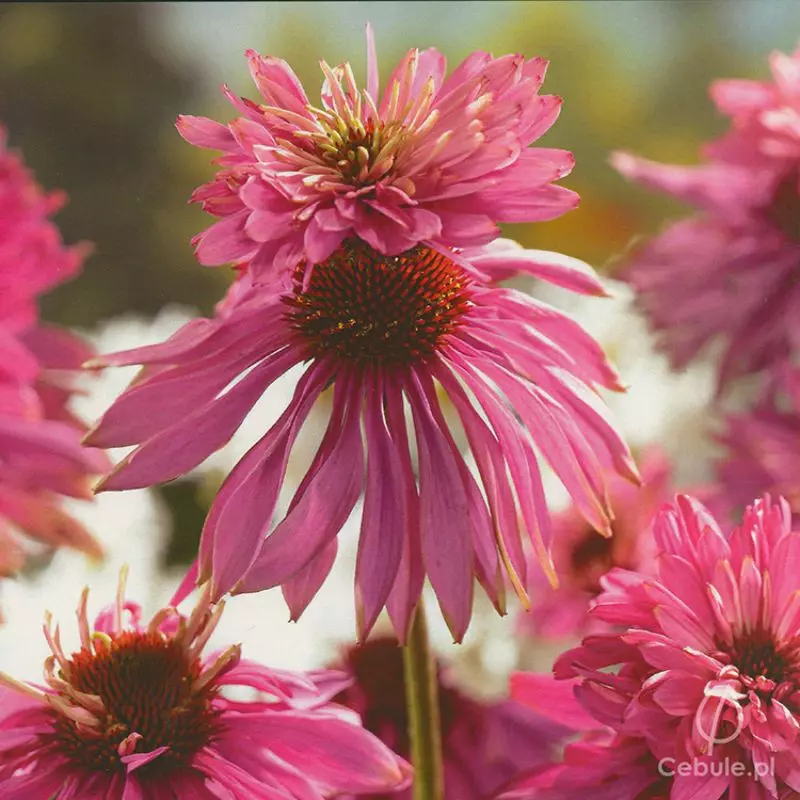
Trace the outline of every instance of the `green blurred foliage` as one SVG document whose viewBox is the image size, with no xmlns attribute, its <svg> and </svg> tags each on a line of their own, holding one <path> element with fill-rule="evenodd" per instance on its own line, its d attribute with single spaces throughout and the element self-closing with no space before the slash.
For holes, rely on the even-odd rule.
<svg viewBox="0 0 800 800">
<path fill-rule="evenodd" d="M 19 4 L 0 5 L 0 120 L 8 127 L 11 148 L 19 148 L 45 188 L 64 188 L 71 199 L 57 219 L 67 241 L 90 240 L 96 247 L 80 279 L 59 289 L 43 300 L 44 315 L 64 323 L 85 326 L 128 310 L 154 312 L 172 300 L 209 308 L 221 291 L 223 275 L 197 268 L 186 240 L 203 225 L 203 213 L 184 202 L 195 183 L 200 163 L 192 149 L 183 144 L 173 126 L 176 109 L 193 104 L 194 81 L 154 54 L 145 29 L 145 20 L 159 9 L 144 4 Z"/>
</svg>

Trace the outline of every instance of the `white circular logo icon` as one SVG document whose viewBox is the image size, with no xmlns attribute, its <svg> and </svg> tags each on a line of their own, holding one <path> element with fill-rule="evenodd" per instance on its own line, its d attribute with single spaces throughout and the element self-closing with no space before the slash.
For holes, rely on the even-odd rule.
<svg viewBox="0 0 800 800">
<path fill-rule="evenodd" d="M 744 697 L 727 686 L 717 686 L 707 689 L 704 697 L 699 706 L 695 716 L 695 728 L 699 736 L 709 744 L 707 754 L 711 756 L 715 745 L 722 745 L 734 741 L 739 735 L 744 725 L 744 712 L 737 698 Z M 733 732 L 726 736 L 721 736 L 718 731 L 719 725 L 726 706 L 733 708 L 736 715 L 736 722 Z M 708 730 L 704 726 L 704 718 L 707 705 L 710 701 L 714 701 L 716 705 Z"/>
</svg>

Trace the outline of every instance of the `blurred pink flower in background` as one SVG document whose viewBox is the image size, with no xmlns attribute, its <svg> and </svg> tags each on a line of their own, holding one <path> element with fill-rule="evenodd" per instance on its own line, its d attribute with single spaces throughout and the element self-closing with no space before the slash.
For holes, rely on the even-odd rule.
<svg viewBox="0 0 800 800">
<path fill-rule="evenodd" d="M 710 90 L 719 110 L 733 118 L 732 131 L 703 149 L 708 162 L 698 168 L 665 165 L 617 152 L 612 163 L 626 177 L 700 207 L 701 213 L 673 224 L 650 241 L 635 249 L 624 271 L 676 369 L 685 366 L 710 340 L 724 339 L 724 350 L 718 373 L 721 390 L 737 377 L 775 367 L 800 349 L 800 49 L 792 57 L 775 52 L 770 59 L 773 83 L 740 80 L 717 81 Z"/>
<path fill-rule="evenodd" d="M 438 693 L 443 742 L 445 796 L 446 800 L 486 800 L 501 786 L 519 773 L 548 763 L 552 758 L 559 741 L 566 731 L 562 724 L 555 723 L 511 700 L 481 701 L 466 696 L 440 668 Z M 359 714 L 365 727 L 401 756 L 408 757 L 410 753 L 402 651 L 397 641 L 390 637 L 378 637 L 348 650 L 342 663 L 331 665 L 352 675 L 353 683 L 333 699 L 351 708 Z M 403 793 L 374 795 L 370 800 L 409 800 L 411 791 Z"/>
<path fill-rule="evenodd" d="M 725 430 L 719 438 L 727 450 L 717 464 L 718 483 L 714 502 L 733 515 L 740 515 L 749 498 L 768 492 L 783 496 L 789 503 L 794 514 L 800 514 L 800 371 L 783 371 L 757 406 L 749 412 L 728 415 L 725 420 Z"/>
<path fill-rule="evenodd" d="M 625 736 L 603 726 L 580 704 L 574 692 L 577 681 L 557 680 L 549 675 L 533 673 L 518 673 L 511 676 L 510 687 L 512 696 L 518 703 L 528 707 L 534 712 L 568 728 L 580 737 L 566 745 L 560 758 L 546 765 L 538 766 L 510 780 L 493 800 L 573 800 L 589 791 L 593 800 L 669 800 L 672 779 L 660 773 L 657 760 L 642 737 Z"/>
<path fill-rule="evenodd" d="M 202 117 L 180 116 L 177 129 L 190 144 L 223 151 L 216 179 L 196 190 L 192 199 L 221 220 L 195 238 L 198 260 L 207 265 L 247 261 L 256 281 L 268 280 L 303 262 L 313 265 L 329 258 L 349 236 L 357 236 L 383 255 L 395 256 L 423 242 L 458 249 L 485 245 L 500 235 L 496 222 L 527 222 L 553 219 L 578 205 L 578 195 L 552 183 L 571 172 L 574 156 L 565 150 L 527 147 L 549 129 L 560 112 L 561 98 L 538 95 L 548 63 L 511 54 L 496 59 L 486 52 L 474 52 L 447 77 L 445 57 L 435 49 L 409 51 L 392 73 L 382 97 L 379 93 L 377 61 L 372 33 L 368 27 L 367 88 L 359 90 L 349 63 L 332 68 L 321 62 L 324 79 L 319 107 L 311 105 L 296 75 L 285 61 L 248 51 L 250 72 L 263 98 L 261 105 L 234 95 L 224 86 L 225 95 L 243 116 L 226 125 Z"/>
<path fill-rule="evenodd" d="M 797 571 L 800 560 L 800 533 L 791 531 L 788 503 L 764 498 L 746 510 L 741 525 L 726 537 L 702 505 L 687 496 L 679 496 L 675 507 L 660 512 L 654 527 L 658 550 L 658 578 L 619 570 L 612 572 L 591 613 L 625 630 L 587 637 L 580 646 L 562 655 L 554 666 L 556 678 L 577 678 L 576 697 L 598 722 L 621 736 L 642 739 L 656 758 L 695 766 L 674 776 L 671 797 L 701 797 L 713 800 L 724 797 L 780 798 L 800 790 L 800 760 L 798 682 L 800 671 L 800 594 L 797 590 Z M 737 775 L 718 768 L 725 761 L 744 764 L 747 771 Z M 708 769 L 695 768 L 701 761 Z"/>
<path fill-rule="evenodd" d="M 69 412 L 68 401 L 76 389 L 75 372 L 93 351 L 75 335 L 38 323 L 37 297 L 78 273 L 88 249 L 85 245 L 64 247 L 57 227 L 48 218 L 63 205 L 64 195 L 57 193 L 47 194 L 38 186 L 18 155 L 5 149 L 5 131 L 0 127 L 0 574 L 11 574 L 24 564 L 26 548 L 19 531 L 50 546 L 72 546 L 98 557 L 102 551 L 87 530 L 62 509 L 62 496 L 90 499 L 90 475 L 106 471 L 110 465 L 102 453 L 79 446 L 84 426 Z"/>
<path fill-rule="evenodd" d="M 45 688 L 0 675 L 0 793 L 5 800 L 41 798 L 95 800 L 154 800 L 177 797 L 215 800 L 319 800 L 345 792 L 359 795 L 402 788 L 410 778 L 410 767 L 360 726 L 357 715 L 330 700 L 351 681 L 344 672 L 325 671 L 303 674 L 270 669 L 242 658 L 239 644 L 204 657 L 203 650 L 224 608 L 209 603 L 207 593 L 187 618 L 170 606 L 157 612 L 149 623 L 142 623 L 140 606 L 124 599 L 124 570 L 115 604 L 100 613 L 91 629 L 87 617 L 88 588 L 82 595 L 78 611 L 80 650 L 69 656 L 63 651 L 58 626 L 52 631 L 49 614 L 44 632 L 53 653 L 45 665 Z M 237 688 L 236 700 L 226 694 Z"/>
<path fill-rule="evenodd" d="M 652 535 L 652 521 L 656 512 L 670 496 L 670 464 L 665 454 L 654 446 L 643 453 L 639 459 L 642 487 L 615 475 L 609 481 L 610 506 L 614 516 L 611 526 L 612 536 L 604 536 L 591 526 L 574 506 L 557 515 L 553 522 L 553 558 L 559 585 L 555 590 L 544 580 L 541 571 L 528 571 L 534 586 L 530 590 L 532 607 L 518 616 L 518 629 L 527 635 L 549 637 L 568 637 L 585 633 L 587 627 L 599 623 L 587 614 L 590 601 L 601 592 L 601 579 L 615 566 L 647 574 L 655 573 L 655 545 Z"/>
<path fill-rule="evenodd" d="M 200 580 L 212 579 L 215 596 L 282 585 L 294 619 L 299 616 L 327 577 L 336 556 L 336 536 L 365 490 L 356 579 L 359 637 L 366 637 L 385 604 L 399 636 L 403 640 L 427 574 L 455 640 L 461 640 L 470 621 L 475 576 L 499 611 L 504 611 L 506 577 L 523 597 L 527 570 L 523 541 L 528 538 L 543 565 L 549 570 L 550 523 L 534 446 L 540 450 L 593 528 L 610 530 L 605 486 L 612 471 L 637 480 L 635 466 L 594 387 L 623 388 L 597 343 L 566 315 L 515 290 L 496 287 L 493 279 L 521 271 L 585 294 L 602 294 L 601 284 L 587 265 L 557 254 L 527 251 L 507 240 L 460 254 L 420 246 L 390 258 L 351 238 L 308 277 L 305 262 L 284 282 L 255 286 L 245 272 L 213 319 L 194 319 L 163 344 L 100 357 L 95 365 L 144 364 L 144 371 L 106 413 L 86 440 L 97 446 L 140 445 L 102 481 L 100 489 L 120 491 L 178 478 L 225 444 L 269 385 L 297 363 L 308 362 L 291 401 L 281 417 L 238 463 L 220 489 L 206 522 L 199 554 Z M 270 532 L 289 452 L 317 397 L 331 384 L 335 384 L 328 428 L 284 519 Z M 456 409 L 477 464 L 478 480 L 471 474 L 444 417 L 439 388 Z M 404 405 L 410 408 L 417 447 L 413 458 Z"/>
<path fill-rule="evenodd" d="M 607 731 L 594 731 L 565 746 L 562 762 L 534 771 L 512 782 L 497 795 L 493 800 L 571 800 L 584 795 L 596 800 L 671 800 L 672 778 L 659 773 L 658 762 L 643 739 L 614 735 Z M 755 786 L 746 796 L 750 800 L 766 800 L 769 796 Z"/>
</svg>

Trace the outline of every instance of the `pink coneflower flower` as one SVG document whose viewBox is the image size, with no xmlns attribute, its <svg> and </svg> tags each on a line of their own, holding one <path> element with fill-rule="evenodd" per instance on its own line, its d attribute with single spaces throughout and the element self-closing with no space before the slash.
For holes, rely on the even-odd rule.
<svg viewBox="0 0 800 800">
<path fill-rule="evenodd" d="M 336 535 L 365 491 L 355 583 L 360 636 L 366 636 L 385 604 L 402 640 L 427 574 L 455 638 L 460 641 L 470 620 L 475 575 L 499 610 L 504 608 L 505 574 L 523 596 L 526 578 L 523 533 L 545 565 L 549 565 L 550 527 L 534 445 L 551 465 L 593 527 L 610 530 L 605 485 L 610 469 L 636 479 L 635 466 L 593 387 L 622 388 L 596 342 L 563 313 L 513 290 L 495 287 L 493 279 L 521 270 L 584 293 L 603 293 L 600 284 L 588 266 L 557 254 L 523 250 L 505 239 L 481 249 L 460 253 L 420 246 L 388 258 L 358 239 L 349 239 L 308 277 L 305 261 L 282 286 L 253 285 L 245 272 L 213 319 L 192 320 L 165 343 L 99 358 L 98 365 L 144 364 L 145 370 L 104 416 L 87 440 L 97 446 L 140 445 L 98 487 L 116 490 L 146 486 L 174 478 L 190 470 L 227 441 L 268 386 L 295 364 L 307 362 L 292 401 L 278 421 L 233 469 L 216 497 L 204 528 L 199 557 L 201 580 L 213 580 L 214 594 L 257 591 L 282 584 L 294 618 L 300 614 L 325 579 L 336 555 Z M 333 383 L 335 388 L 327 433 L 283 520 L 271 524 L 289 453 L 309 411 L 324 389 Z M 468 468 L 443 416 L 440 390 L 456 409 L 477 465 L 477 477 Z M 413 422 L 416 457 L 412 457 L 406 408 Z"/>
<path fill-rule="evenodd" d="M 551 183 L 570 173 L 574 162 L 570 152 L 548 148 L 528 149 L 557 120 L 561 98 L 538 95 L 547 67 L 546 60 L 512 55 L 495 58 L 485 52 L 475 52 L 446 77 L 446 58 L 435 49 L 409 51 L 393 72 L 383 95 L 379 95 L 377 62 L 372 34 L 368 27 L 367 87 L 359 90 L 349 63 L 332 68 L 321 61 L 324 81 L 318 106 L 313 106 L 287 62 L 248 51 L 249 69 L 262 97 L 261 104 L 237 97 L 224 87 L 227 98 L 243 116 L 226 125 L 200 117 L 180 116 L 177 129 L 190 144 L 222 151 L 216 180 L 197 189 L 192 199 L 221 220 L 195 239 L 198 260 L 207 265 L 247 261 L 256 280 L 266 280 L 300 264 L 325 262 L 348 237 L 357 236 L 383 255 L 396 256 L 423 242 L 454 248 L 487 244 L 500 234 L 495 222 L 548 221 L 577 206 L 578 195 Z"/>
<path fill-rule="evenodd" d="M 18 532 L 51 546 L 70 545 L 97 557 L 102 551 L 89 533 L 61 507 L 63 496 L 91 498 L 90 476 L 108 470 L 109 463 L 101 453 L 81 447 L 79 439 L 86 428 L 69 412 L 68 402 L 75 388 L 76 370 L 93 352 L 75 336 L 38 323 L 37 296 L 78 273 L 87 251 L 85 246 L 64 247 L 59 231 L 49 218 L 64 203 L 61 193 L 46 194 L 23 164 L 19 156 L 5 149 L 5 131 L 0 127 L 0 575 L 8 575 L 24 564 L 26 547 Z"/>
<path fill-rule="evenodd" d="M 711 800 L 724 797 L 783 798 L 800 792 L 800 711 L 798 677 L 800 673 L 800 582 L 796 568 L 800 560 L 800 533 L 791 531 L 789 504 L 764 497 L 746 510 L 741 525 L 726 537 L 702 505 L 683 495 L 658 516 L 654 528 L 659 554 L 659 573 L 656 579 L 617 569 L 609 575 L 592 613 L 626 630 L 587 637 L 579 647 L 564 654 L 555 665 L 556 677 L 578 677 L 577 697 L 598 722 L 621 736 L 643 739 L 658 762 L 674 772 L 670 798 L 702 797 Z M 743 764 L 739 772 L 724 769 L 725 764 Z"/>
<path fill-rule="evenodd" d="M 87 618 L 87 588 L 78 608 L 79 650 L 69 655 L 63 650 L 58 626 L 52 631 L 49 615 L 44 631 L 52 652 L 45 665 L 45 687 L 22 683 L 0 673 L 0 682 L 7 687 L 0 696 L 0 792 L 5 800 L 28 800 L 35 798 L 98 800 L 146 800 L 169 797 L 238 800 L 319 800 L 343 793 L 363 794 L 402 788 L 408 781 L 410 767 L 359 725 L 356 715 L 330 701 L 350 680 L 345 674 L 327 671 L 304 675 L 275 670 L 242 659 L 239 644 L 205 657 L 202 652 L 220 617 L 224 606 L 210 604 L 207 592 L 187 618 L 170 607 L 158 611 L 148 623 L 142 623 L 140 606 L 124 599 L 124 570 L 115 604 L 99 614 L 92 629 Z"/>
<path fill-rule="evenodd" d="M 751 412 L 728 415 L 725 422 L 725 429 L 719 440 L 727 449 L 717 466 L 719 488 L 715 500 L 734 513 L 739 513 L 749 498 L 765 492 L 783 496 L 789 502 L 795 516 L 800 514 L 800 415 L 800 372 L 785 372 L 779 382 L 772 386 L 764 399 Z"/>
<path fill-rule="evenodd" d="M 438 690 L 442 736 L 445 792 L 445 800 L 486 800 L 502 785 L 521 772 L 549 762 L 564 728 L 549 721 L 511 700 L 491 702 L 478 701 L 461 692 L 440 668 Z M 399 755 L 408 757 L 410 751 L 402 653 L 397 641 L 389 637 L 380 637 L 349 649 L 343 664 L 334 664 L 353 676 L 353 684 L 333 699 L 357 711 L 366 727 Z M 412 795 L 410 790 L 390 796 L 400 800 L 408 800 Z M 369 800 L 389 800 L 390 795 L 376 794 Z"/>
<path fill-rule="evenodd" d="M 610 506 L 614 514 L 611 536 L 604 535 L 592 527 L 574 506 L 555 516 L 553 528 L 553 559 L 559 583 L 555 591 L 544 579 L 541 571 L 529 570 L 533 583 L 531 608 L 521 613 L 518 619 L 520 630 L 530 635 L 546 637 L 565 637 L 586 632 L 587 626 L 594 622 L 587 614 L 589 603 L 601 592 L 601 578 L 615 566 L 648 574 L 655 572 L 655 545 L 652 535 L 652 521 L 656 512 L 670 496 L 670 465 L 665 455 L 656 448 L 650 448 L 640 459 L 642 488 L 615 475 L 609 481 Z"/>
<path fill-rule="evenodd" d="M 676 369 L 690 362 L 705 344 L 720 337 L 725 343 L 719 374 L 720 388 L 739 376 L 767 369 L 788 358 L 800 345 L 800 175 L 800 49 L 792 57 L 775 52 L 770 61 L 775 82 L 721 81 L 712 85 L 711 95 L 722 112 L 733 116 L 733 132 L 706 148 L 707 163 L 697 168 L 663 165 L 619 153 L 612 162 L 624 176 L 698 206 L 702 213 L 676 223 L 634 252 L 626 273 Z"/>
</svg>

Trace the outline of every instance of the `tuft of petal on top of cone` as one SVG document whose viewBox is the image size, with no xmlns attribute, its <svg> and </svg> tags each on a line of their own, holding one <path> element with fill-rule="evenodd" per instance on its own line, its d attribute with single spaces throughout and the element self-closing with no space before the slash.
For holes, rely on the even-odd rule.
<svg viewBox="0 0 800 800">
<path fill-rule="evenodd" d="M 374 43 L 368 32 L 368 86 L 359 88 L 349 62 L 333 67 L 320 61 L 323 78 L 320 100 L 313 105 L 287 62 L 248 51 L 249 70 L 261 95 L 261 104 L 235 96 L 226 87 L 225 94 L 241 116 L 226 125 L 201 117 L 181 116 L 176 124 L 181 135 L 193 145 L 222 151 L 215 180 L 197 189 L 192 198 L 220 220 L 194 239 L 198 261 L 208 265 L 248 262 L 257 280 L 269 282 L 296 268 L 302 260 L 314 265 L 327 259 L 347 237 L 356 236 L 384 255 L 395 256 L 425 242 L 448 248 L 481 246 L 499 237 L 498 222 L 549 221 L 577 206 L 578 195 L 553 183 L 570 173 L 575 160 L 567 150 L 529 147 L 555 123 L 562 102 L 556 97 L 539 94 L 548 63 L 542 59 L 474 52 L 448 76 L 445 57 L 434 49 L 409 51 L 394 70 L 383 93 L 379 95 Z"/>
</svg>

